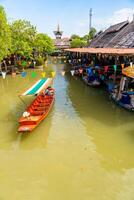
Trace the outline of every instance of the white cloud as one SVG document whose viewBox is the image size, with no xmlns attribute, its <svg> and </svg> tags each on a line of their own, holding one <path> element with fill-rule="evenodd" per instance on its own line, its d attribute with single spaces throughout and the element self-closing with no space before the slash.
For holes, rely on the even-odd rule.
<svg viewBox="0 0 134 200">
<path fill-rule="evenodd" d="M 98 17 L 100 16 L 96 17 L 95 14 L 94 12 L 94 14 L 92 24 L 98 31 L 100 30 L 104 30 L 110 26 L 110 25 L 114 25 L 114 24 L 122 22 L 127 20 L 132 21 L 134 12 L 134 8 L 124 8 L 119 10 L 118 10 L 114 12 L 111 16 L 107 18 L 105 17 Z M 79 28 L 79 33 L 83 34 L 82 33 L 82 31 L 84 35 L 88 30 L 89 24 L 88 26 L 89 22 L 86 18 L 84 21 L 84 19 L 82 20 L 81 21 L 77 23 L 77 27 L 79 27 L 78 30 Z M 82 30 L 80 29 L 83 29 L 83 32 Z"/>
<path fill-rule="evenodd" d="M 125 8 L 114 12 L 112 17 L 108 19 L 108 22 L 112 24 L 113 24 L 127 20 L 132 21 L 134 12 L 134 9 L 130 8 Z"/>
</svg>

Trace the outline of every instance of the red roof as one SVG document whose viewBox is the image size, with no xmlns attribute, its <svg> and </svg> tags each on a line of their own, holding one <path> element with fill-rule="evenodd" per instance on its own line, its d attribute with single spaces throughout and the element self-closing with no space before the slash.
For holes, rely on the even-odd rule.
<svg viewBox="0 0 134 200">
<path fill-rule="evenodd" d="M 122 55 L 134 55 L 134 48 L 127 48 L 129 49 L 123 48 L 72 48 L 70 49 L 65 49 L 65 51 L 74 52 L 84 53 L 97 54 L 107 54 Z"/>
</svg>

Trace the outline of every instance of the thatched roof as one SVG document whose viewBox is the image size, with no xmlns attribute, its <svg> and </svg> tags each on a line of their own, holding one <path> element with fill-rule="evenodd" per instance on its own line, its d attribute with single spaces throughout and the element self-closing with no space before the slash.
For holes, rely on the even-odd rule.
<svg viewBox="0 0 134 200">
<path fill-rule="evenodd" d="M 90 47 L 102 48 L 106 47 L 119 48 L 133 48 L 134 46 L 134 21 L 130 23 L 127 21 L 111 26 L 105 31 L 100 34 L 95 38 L 92 40 L 89 46 Z"/>
</svg>

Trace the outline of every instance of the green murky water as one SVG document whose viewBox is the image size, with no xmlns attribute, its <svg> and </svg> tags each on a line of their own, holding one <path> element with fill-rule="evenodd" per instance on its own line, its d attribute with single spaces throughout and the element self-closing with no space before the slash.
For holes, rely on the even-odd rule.
<svg viewBox="0 0 134 200">
<path fill-rule="evenodd" d="M 35 80 L 31 76 L 31 72 L 29 69 L 27 78 L 23 78 L 19 75 L 14 78 L 9 76 L 4 80 L 0 77 L 0 86 L 1 90 L 0 101 L 1 105 L 0 114 L 0 189 L 0 200 L 45 200 L 102 200 L 134 200 L 134 114 L 119 108 L 114 103 L 110 101 L 104 89 L 96 89 L 85 86 L 83 82 L 76 77 L 72 77 L 68 72 L 63 78 L 60 73 L 64 64 L 50 64 L 46 70 L 56 70 L 57 74 L 54 83 L 54 87 L 56 91 L 56 100 L 53 109 L 49 115 L 33 133 L 21 136 L 17 131 L 17 121 L 19 117 L 24 111 L 25 107 L 17 96 L 31 85 Z M 38 70 L 38 75 L 42 72 Z"/>
</svg>

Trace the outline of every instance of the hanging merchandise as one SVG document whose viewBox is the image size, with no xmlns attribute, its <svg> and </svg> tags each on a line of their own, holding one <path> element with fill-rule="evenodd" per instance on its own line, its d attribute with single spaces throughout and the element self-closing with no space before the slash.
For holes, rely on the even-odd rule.
<svg viewBox="0 0 134 200">
<path fill-rule="evenodd" d="M 71 70 L 71 75 L 74 76 L 75 70 Z"/>
<path fill-rule="evenodd" d="M 7 78 L 6 77 L 6 72 L 1 72 L 2 74 L 3 79 Z"/>
</svg>

